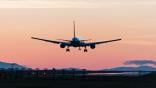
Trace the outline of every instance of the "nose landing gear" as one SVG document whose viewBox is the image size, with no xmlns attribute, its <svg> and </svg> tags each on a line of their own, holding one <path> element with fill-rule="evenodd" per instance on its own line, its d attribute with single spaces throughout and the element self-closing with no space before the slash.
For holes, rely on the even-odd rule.
<svg viewBox="0 0 156 88">
<path fill-rule="evenodd" d="M 80 46 L 78 50 L 81 50 Z"/>
</svg>

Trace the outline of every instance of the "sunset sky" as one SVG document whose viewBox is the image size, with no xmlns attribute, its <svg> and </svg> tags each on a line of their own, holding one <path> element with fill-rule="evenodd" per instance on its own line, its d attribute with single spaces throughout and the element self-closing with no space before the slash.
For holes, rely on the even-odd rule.
<svg viewBox="0 0 156 88">
<path fill-rule="evenodd" d="M 71 67 L 91 69 L 101 69 L 119 66 L 122 66 L 123 62 L 130 60 L 156 60 L 156 0 L 0 0 L 0 36 L 1 40 L 0 47 L 0 61 L 13 62 L 34 68 L 66 68 Z M 71 48 L 71 53 L 66 53 L 65 49 L 60 49 L 58 45 L 53 44 L 35 40 L 31 40 L 31 36 L 55 40 L 60 38 L 67 39 L 71 39 L 73 36 L 73 27 L 72 22 L 74 19 L 76 22 L 76 29 L 77 33 L 76 35 L 82 39 L 93 39 L 90 41 L 100 41 L 119 38 L 123 39 L 122 41 L 98 45 L 96 49 L 92 50 L 88 47 L 89 51 L 87 54 L 82 51 L 78 51 L 78 49 Z"/>
</svg>

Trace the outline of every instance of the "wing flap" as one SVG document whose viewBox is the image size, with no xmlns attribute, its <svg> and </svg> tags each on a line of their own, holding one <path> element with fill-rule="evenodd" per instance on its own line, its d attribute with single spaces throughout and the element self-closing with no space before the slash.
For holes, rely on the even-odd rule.
<svg viewBox="0 0 156 88">
<path fill-rule="evenodd" d="M 50 40 L 44 39 L 33 37 L 30 38 L 34 39 L 39 40 L 52 43 L 59 44 L 64 42 Z"/>
</svg>

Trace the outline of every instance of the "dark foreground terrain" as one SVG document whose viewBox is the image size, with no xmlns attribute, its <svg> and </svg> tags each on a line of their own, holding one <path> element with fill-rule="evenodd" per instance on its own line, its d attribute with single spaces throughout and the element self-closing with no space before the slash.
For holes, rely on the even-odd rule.
<svg viewBox="0 0 156 88">
<path fill-rule="evenodd" d="M 90 71 L 60 71 L 52 70 L 54 71 L 48 70 L 41 71 L 35 70 L 29 71 L 21 70 L 23 71 L 10 70 L 12 71 L 1 70 L 0 73 L 0 88 L 156 88 L 156 72 L 151 72 L 147 74 L 146 75 L 141 73 L 137 75 L 128 75 L 130 76 L 122 75 L 102 75 L 96 74 L 92 75 L 89 73 L 105 73 L 108 71 L 102 72 L 97 72 L 99 71 L 94 72 Z M 120 73 L 120 72 L 121 71 L 117 72 Z"/>
<path fill-rule="evenodd" d="M 0 82 L 0 88 L 156 88 L 156 74 L 149 74 L 151 75 L 141 76 L 132 77 L 126 76 L 91 76 L 81 77 L 69 78 L 60 78 L 56 79 L 42 78 L 37 78 L 19 79 L 1 79 Z"/>
</svg>

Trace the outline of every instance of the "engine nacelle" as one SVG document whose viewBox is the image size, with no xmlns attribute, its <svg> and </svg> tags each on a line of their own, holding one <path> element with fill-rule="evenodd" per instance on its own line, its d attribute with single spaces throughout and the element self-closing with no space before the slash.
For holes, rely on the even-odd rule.
<svg viewBox="0 0 156 88">
<path fill-rule="evenodd" d="M 90 45 L 91 50 L 92 49 L 95 49 L 96 48 L 95 44 L 94 44 Z"/>
<path fill-rule="evenodd" d="M 66 46 L 66 44 L 62 43 L 60 44 L 60 48 L 65 48 Z"/>
</svg>

